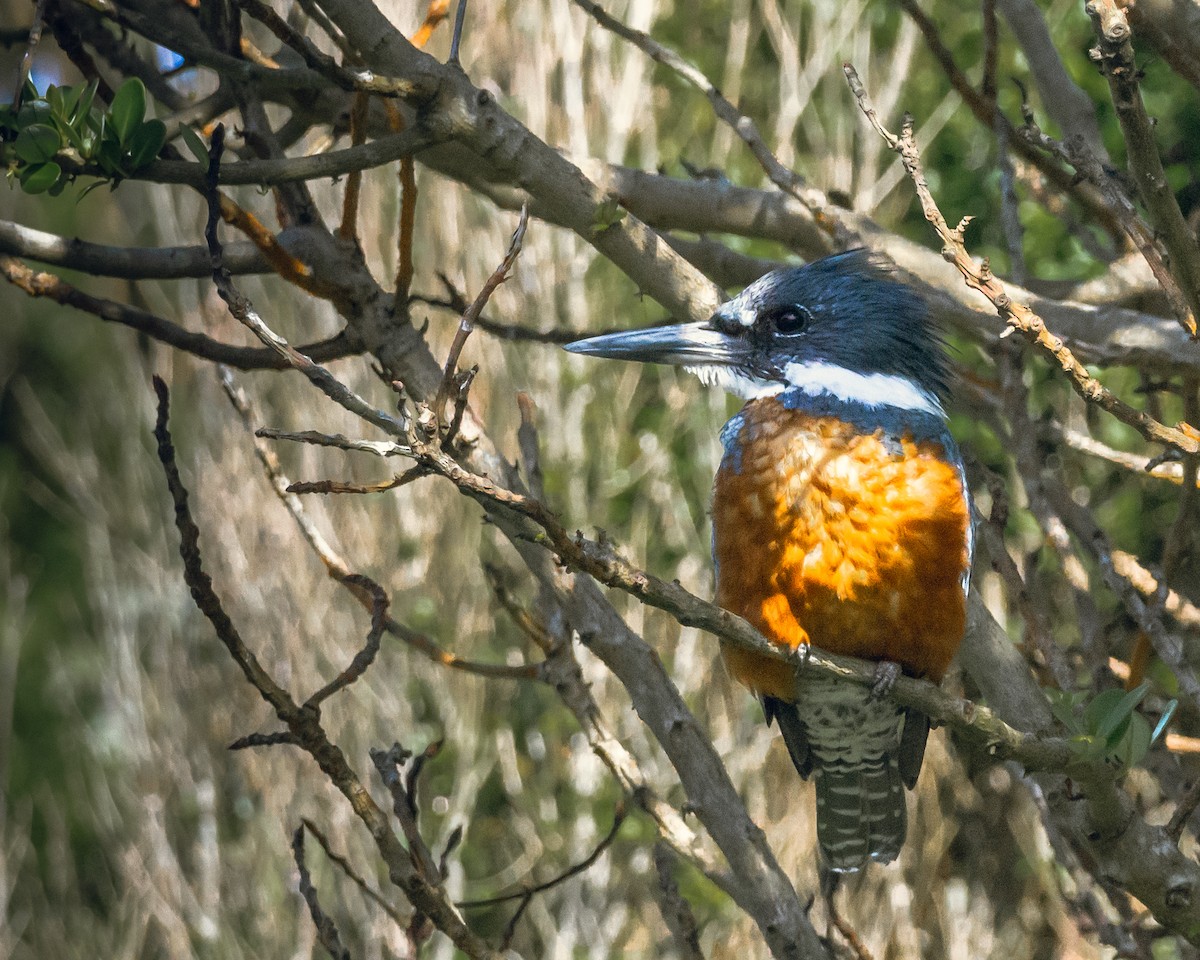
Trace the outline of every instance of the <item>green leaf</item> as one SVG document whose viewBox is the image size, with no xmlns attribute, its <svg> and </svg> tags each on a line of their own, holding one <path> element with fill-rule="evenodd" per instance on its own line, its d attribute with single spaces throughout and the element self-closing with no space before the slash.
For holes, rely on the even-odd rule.
<svg viewBox="0 0 1200 960">
<path fill-rule="evenodd" d="M 1098 737 L 1111 749 L 1116 748 L 1121 742 L 1129 731 L 1132 722 L 1137 719 L 1143 719 L 1137 714 L 1131 714 L 1122 718 L 1113 729 L 1104 734 L 1099 734 Z"/>
<path fill-rule="evenodd" d="M 1113 711 L 1124 696 L 1124 692 L 1117 689 L 1110 689 L 1102 692 L 1090 701 L 1084 709 L 1083 718 L 1083 729 L 1092 734 L 1096 734 L 1107 716 Z"/>
<path fill-rule="evenodd" d="M 59 133 L 54 127 L 42 124 L 33 124 L 22 129 L 14 144 L 14 150 L 19 158 L 29 164 L 43 163 L 52 159 L 63 143 Z"/>
<path fill-rule="evenodd" d="M 1045 692 L 1050 702 L 1053 714 L 1066 729 L 1073 733 L 1081 733 L 1082 729 L 1076 711 L 1081 699 L 1079 694 L 1051 688 L 1046 688 Z"/>
<path fill-rule="evenodd" d="M 1127 735 L 1123 740 L 1116 754 L 1126 767 L 1133 767 L 1143 759 L 1149 750 L 1152 740 L 1151 727 L 1143 716 L 1135 715 L 1130 718 L 1131 722 Z"/>
<path fill-rule="evenodd" d="M 146 165 L 156 158 L 166 141 L 166 128 L 162 121 L 155 119 L 142 124 L 134 133 L 128 144 L 131 170 L 137 170 Z"/>
<path fill-rule="evenodd" d="M 134 77 L 126 80 L 116 92 L 109 110 L 109 114 L 113 128 L 122 145 L 127 144 L 134 133 L 142 123 L 146 107 L 146 90 L 140 79 Z"/>
<path fill-rule="evenodd" d="M 87 149 L 88 136 L 76 126 L 56 119 L 59 127 L 69 145 L 73 147 L 84 159 L 87 159 L 88 147 Z"/>
<path fill-rule="evenodd" d="M 188 148 L 207 172 L 209 166 L 210 157 L 202 139 L 192 128 L 183 124 L 180 128 L 180 134 Z"/>
<path fill-rule="evenodd" d="M 53 113 L 61 117 L 65 117 L 64 100 L 62 89 L 54 85 L 50 85 L 47 89 L 45 98 Z"/>
<path fill-rule="evenodd" d="M 616 225 L 627 216 L 627 211 L 623 209 L 615 198 L 610 198 L 597 205 L 593 213 L 592 226 L 594 232 L 599 233 Z"/>
<path fill-rule="evenodd" d="M 21 106 L 17 119 L 17 127 L 24 128 L 36 124 L 48 125 L 52 123 L 52 112 L 48 104 L 43 101 L 26 102 Z"/>
<path fill-rule="evenodd" d="M 53 187 L 60 177 L 62 172 L 58 164 L 51 162 L 29 166 L 21 175 L 21 186 L 28 194 L 36 194 L 44 192 Z"/>
<path fill-rule="evenodd" d="M 31 77 L 27 77 L 24 84 L 24 91 L 22 97 L 22 102 L 29 102 L 41 98 Z"/>
<path fill-rule="evenodd" d="M 1144 682 L 1136 688 L 1125 693 L 1105 716 L 1097 729 L 1097 735 L 1108 741 L 1112 734 L 1125 723 L 1149 690 L 1150 686 L 1149 682 Z"/>
<path fill-rule="evenodd" d="M 77 86 L 68 86 L 59 88 L 62 104 L 60 113 L 63 119 L 69 123 L 72 121 L 78 102 L 84 90 L 83 85 Z"/>
<path fill-rule="evenodd" d="M 88 118 L 98 89 L 98 80 L 92 80 L 82 91 L 71 120 L 73 126 L 79 127 L 82 121 Z"/>
<path fill-rule="evenodd" d="M 111 176 L 120 174 L 122 156 L 120 147 L 112 137 L 108 137 L 101 140 L 95 152 L 95 161 L 107 175 Z"/>
</svg>

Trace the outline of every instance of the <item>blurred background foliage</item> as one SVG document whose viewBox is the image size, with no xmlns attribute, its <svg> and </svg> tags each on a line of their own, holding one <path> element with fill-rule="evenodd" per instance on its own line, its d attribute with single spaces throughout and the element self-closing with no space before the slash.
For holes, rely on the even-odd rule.
<svg viewBox="0 0 1200 960">
<path fill-rule="evenodd" d="M 349 658 L 367 632 L 367 618 L 326 575 L 267 486 L 249 440 L 205 363 L 6 287 L 0 343 L 0 955 L 21 958 L 307 957 L 320 949 L 296 891 L 287 838 L 301 816 L 311 817 L 378 887 L 387 883 L 359 825 L 306 758 L 285 749 L 229 754 L 226 745 L 271 721 L 192 605 L 180 575 L 170 508 L 152 446 L 151 371 L 173 382 L 176 437 L 217 587 L 250 643 L 294 691 L 310 691 Z M 909 19 L 887 0 L 616 0 L 607 9 L 684 53 L 754 118 L 785 164 L 895 231 L 930 247 L 934 241 L 895 158 L 862 123 L 840 69 L 851 58 L 891 124 L 903 109 L 915 115 L 930 184 L 949 220 L 971 213 L 970 248 L 1006 272 L 995 139 L 962 105 Z M 456 898 L 480 898 L 550 877 L 585 857 L 609 828 L 621 793 L 550 690 L 450 671 L 389 640 L 376 669 L 325 709 L 331 734 L 361 766 L 371 745 L 446 743 L 425 776 L 423 826 L 438 850 L 458 824 L 467 828 L 448 881 Z M 537 402 L 548 496 L 570 526 L 605 529 L 631 559 L 704 595 L 710 594 L 708 495 L 729 400 L 672 369 L 592 363 L 544 346 L 474 335 L 464 359 L 482 365 L 472 403 L 514 457 L 518 389 Z M 1057 867 L 1031 794 L 1005 766 L 978 769 L 935 733 L 900 864 L 851 880 L 846 916 L 879 957 L 1111 957 L 1072 917 L 1073 880 Z M 765 183 L 760 168 L 693 90 L 593 24 L 566 0 L 509 0 L 471 7 L 462 58 L 470 74 L 537 134 L 570 152 L 685 177 L 690 166 L 745 186 Z M 465 658 L 521 663 L 531 646 L 495 603 L 482 563 L 494 565 L 521 603 L 534 599 L 509 549 L 482 524 L 480 511 L 434 479 L 371 498 L 309 499 L 308 511 L 351 561 L 391 590 L 394 615 Z M 725 676 L 712 639 L 616 596 L 632 627 L 652 642 L 713 739 L 786 869 L 810 890 L 816 887 L 810 785 L 799 782 L 751 698 Z M 672 956 L 656 903 L 652 827 L 633 814 L 593 868 L 533 900 L 513 943 L 529 957 Z M 535 221 L 514 275 L 488 309 L 503 322 L 585 331 L 658 322 L 663 312 L 577 238 Z M 129 181 L 116 189 L 29 199 L 14 187 L 0 193 L 5 218 L 100 242 L 151 246 L 201 242 L 200 201 L 181 192 Z M 516 220 L 454 183 L 420 169 L 415 291 L 437 294 L 439 270 L 470 295 L 499 261 Z M 1156 561 L 1180 488 L 1064 455 L 1063 476 L 1087 496 L 1116 545 Z M 1144 90 L 1176 190 L 1198 202 L 1200 103 L 1156 57 L 1143 53 Z M 232 342 L 246 341 L 205 280 L 132 283 L 64 276 Z M 1104 270 L 1062 218 L 1025 195 L 1019 208 L 1030 277 L 1081 280 Z M 403 935 L 312 848 L 316 882 L 357 958 L 403 956 Z M 358 428 L 293 375 L 241 375 L 265 425 L 358 434 Z M 1093 29 L 1076 0 L 1052 0 L 1042 10 L 1072 78 L 1095 97 L 1106 144 L 1119 164 L 1122 145 L 1104 82 L 1086 56 Z M 678 878 L 699 919 L 702 946 L 711 957 L 764 955 L 753 926 L 701 876 L 681 867 Z M 1059 563 L 1027 516 L 1015 510 L 1007 531 L 1064 646 L 1078 644 L 1077 612 L 1055 587 Z M 332 310 L 270 277 L 242 284 L 273 326 L 294 342 L 331 335 L 340 326 Z M 669 766 L 608 674 L 583 652 L 586 674 L 609 722 L 672 801 L 683 802 Z M 395 271 L 396 176 L 386 168 L 367 174 L 360 231 L 368 261 L 381 277 Z M 1084 410 L 1059 376 L 1032 360 L 1026 376 L 1036 402 L 1120 450 L 1136 448 L 1132 431 Z M 922 5 L 975 83 L 984 43 L 978 8 L 935 0 Z M 381 466 L 316 449 L 279 449 L 290 477 L 382 477 Z M 975 460 L 1008 477 L 1008 451 L 969 404 L 954 406 L 954 429 Z M 1001 106 L 1019 124 L 1019 80 L 1032 90 L 1023 56 L 1002 23 L 998 75 Z M 32 5 L 4 0 L 3 98 L 9 98 Z M 34 82 L 80 82 L 49 36 L 36 51 Z M 1117 655 L 1132 632 L 1110 598 L 1098 595 L 1101 627 Z M 386 406 L 386 394 L 362 361 L 336 362 L 337 375 Z M 796 262 L 790 250 L 768 241 L 718 237 L 744 253 Z M 443 356 L 457 317 L 429 308 L 429 339 Z M 962 369 L 991 378 L 990 360 L 973 343 L 954 342 Z M 403 0 L 381 4 L 397 25 L 415 30 L 424 6 Z M 1150 817 L 1165 804 L 1153 778 L 1130 778 Z M 211 90 L 212 76 L 190 69 L 172 80 L 186 94 Z M 480 932 L 499 937 L 512 905 L 487 909 Z M 233 194 L 267 220 L 271 199 L 245 188 Z M 338 209 L 341 185 L 314 184 L 324 210 Z M 1133 372 L 1107 378 L 1126 397 L 1140 385 Z M 1154 956 L 1193 955 L 1168 939 Z M 434 939 L 427 955 L 451 957 L 450 944 Z M 1188 764 L 1159 750 L 1153 763 Z M 444 31 L 429 50 L 446 57 Z M 1056 132 L 1031 92 L 1040 123 Z"/>
</svg>

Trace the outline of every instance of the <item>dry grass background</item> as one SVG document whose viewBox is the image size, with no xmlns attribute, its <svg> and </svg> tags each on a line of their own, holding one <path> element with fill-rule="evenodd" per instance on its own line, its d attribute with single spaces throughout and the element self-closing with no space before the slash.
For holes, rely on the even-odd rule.
<svg viewBox="0 0 1200 960">
<path fill-rule="evenodd" d="M 80 554 L 82 591 L 53 598 L 69 634 L 46 638 L 24 598 L 39 577 L 0 556 L 0 705 L 11 705 L 22 643 L 47 642 L 44 691 L 67 721 L 37 733 L 66 765 L 48 786 L 0 806 L 0 955 L 16 959 L 306 957 L 321 952 L 297 891 L 288 838 L 302 815 L 313 819 L 379 889 L 388 888 L 364 831 L 308 758 L 286 748 L 228 753 L 233 738 L 272 726 L 268 710 L 237 673 L 183 587 L 167 495 L 152 449 L 150 371 L 171 380 L 181 465 L 196 502 L 207 564 L 236 623 L 270 669 L 294 692 L 311 691 L 348 661 L 367 631 L 367 616 L 326 574 L 267 485 L 250 443 L 208 366 L 81 317 L 31 306 L 6 289 L 0 339 L 9 418 L 36 471 L 3 477 L 71 530 Z M 466 839 L 450 866 L 452 896 L 482 897 L 555 874 L 587 854 L 608 829 L 619 792 L 550 690 L 449 671 L 387 637 L 377 666 L 324 710 L 331 735 L 362 772 L 370 746 L 447 744 L 429 769 L 422 823 L 437 850 L 460 823 Z M 463 359 L 481 364 L 472 402 L 510 457 L 516 454 L 517 390 L 536 400 L 549 497 L 570 525 L 605 528 L 631 558 L 705 596 L 711 592 L 707 498 L 729 401 L 678 372 L 570 358 L 551 346 L 506 343 L 477 332 Z M 849 920 L 878 958 L 1088 958 L 1112 955 L 1077 932 L 1033 799 L 1011 770 L 965 766 L 945 733 L 935 733 L 921 786 L 910 802 L 911 837 L 899 864 L 849 881 L 841 897 Z M 535 133 L 577 155 L 675 170 L 678 158 L 754 173 L 730 136 L 640 54 L 594 26 L 568 2 L 511 0 L 472 6 L 463 61 Z M 852 56 L 888 114 L 896 110 L 919 47 L 906 21 L 881 48 L 877 4 L 732 0 L 726 18 L 688 24 L 687 4 L 625 0 L 609 10 L 639 28 L 667 20 L 696 43 L 727 36 L 721 87 L 735 99 L 764 44 L 781 60 L 767 138 L 823 188 L 841 190 L 885 218 L 908 206 L 907 188 L 874 138 L 863 134 L 840 79 L 840 60 Z M 510 549 L 482 523 L 479 509 L 433 478 L 382 496 L 306 499 L 310 515 L 353 565 L 391 591 L 394 615 L 471 660 L 516 663 L 533 652 L 495 605 L 481 562 L 500 566 L 518 598 L 533 600 Z M 810 786 L 799 781 L 750 697 L 724 674 L 713 640 L 619 596 L 631 625 L 651 640 L 711 736 L 784 866 L 805 890 L 817 887 Z M 530 958 L 674 956 L 656 901 L 651 828 L 634 816 L 594 868 L 533 900 L 513 944 Z M 492 298 L 492 317 L 537 328 L 645 325 L 661 315 L 575 236 L 534 222 L 512 280 Z M 471 294 L 498 263 L 516 220 L 452 183 L 421 173 L 415 290 L 436 293 L 438 269 Z M 88 239 L 151 244 L 199 243 L 202 221 L 197 199 L 135 182 L 58 209 Z M 404 956 L 404 934 L 309 846 L 317 884 L 357 958 Z M 294 375 L 239 376 L 266 425 L 359 434 L 361 429 Z M 698 917 L 706 956 L 764 956 L 755 928 L 702 878 L 685 870 L 680 877 Z M 682 803 L 671 769 L 604 668 L 581 650 L 587 678 L 613 727 L 663 793 Z M 228 341 L 246 342 L 206 281 L 138 285 L 149 309 Z M 242 283 L 269 323 L 295 343 L 336 332 L 337 317 L 273 279 Z M 393 170 L 367 175 L 360 235 L 379 276 L 394 272 L 397 193 Z M 325 450 L 279 448 L 291 478 L 384 477 L 381 463 Z M 70 378 L 37 377 L 27 362 L 41 336 L 69 340 Z M 335 373 L 385 406 L 389 397 L 362 361 L 336 362 Z M 455 317 L 429 309 L 429 337 L 439 357 L 447 348 Z M 922 134 L 927 139 L 958 105 L 952 95 L 935 108 Z M 424 11 L 402 2 L 383 7 L 411 30 Z M 316 186 L 327 214 L 338 209 L 341 185 Z M 9 728 L 0 710 L 0 750 L 35 731 Z M 270 199 L 242 190 L 239 200 L 268 217 Z M 486 913 L 485 930 L 498 935 L 512 908 Z M 435 937 L 426 955 L 450 958 L 451 945 Z M 445 33 L 430 48 L 444 57 Z"/>
</svg>

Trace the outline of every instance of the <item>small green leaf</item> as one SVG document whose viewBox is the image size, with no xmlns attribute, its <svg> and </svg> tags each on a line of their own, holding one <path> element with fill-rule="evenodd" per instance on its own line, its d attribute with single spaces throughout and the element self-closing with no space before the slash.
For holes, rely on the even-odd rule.
<svg viewBox="0 0 1200 960">
<path fill-rule="evenodd" d="M 1067 731 L 1074 733 L 1083 732 L 1076 711 L 1081 695 L 1048 687 L 1045 692 L 1049 700 L 1054 715 Z"/>
<path fill-rule="evenodd" d="M 597 205 L 593 213 L 592 226 L 594 232 L 600 233 L 616 225 L 627 216 L 627 212 L 619 204 L 615 198 L 610 198 Z"/>
<path fill-rule="evenodd" d="M 1117 706 L 1124 696 L 1124 692 L 1117 689 L 1110 689 L 1101 692 L 1088 703 L 1084 710 L 1083 717 L 1083 725 L 1085 730 L 1092 734 L 1097 733 L 1105 719 Z"/>
<path fill-rule="evenodd" d="M 86 134 L 77 127 L 68 123 L 56 121 L 68 144 L 74 148 L 84 159 L 87 159 L 87 143 L 90 135 Z"/>
<path fill-rule="evenodd" d="M 65 118 L 64 101 L 62 89 L 54 85 L 50 85 L 47 89 L 45 98 L 54 114 Z"/>
<path fill-rule="evenodd" d="M 37 194 L 47 191 L 56 184 L 60 177 L 62 171 L 58 164 L 51 162 L 29 166 L 21 175 L 21 186 L 28 194 Z"/>
<path fill-rule="evenodd" d="M 127 144 L 134 133 L 142 123 L 146 107 L 146 90 L 140 79 L 134 77 L 126 80 L 115 94 L 109 111 L 113 128 L 122 145 Z"/>
<path fill-rule="evenodd" d="M 72 125 L 78 127 L 89 116 L 98 88 L 98 80 L 94 80 L 83 89 L 71 119 Z"/>
<path fill-rule="evenodd" d="M 27 77 L 24 86 L 24 91 L 22 97 L 22 102 L 30 102 L 41 98 L 31 77 Z"/>
<path fill-rule="evenodd" d="M 1136 688 L 1125 693 L 1116 703 L 1103 719 L 1097 730 L 1097 734 L 1102 738 L 1108 740 L 1114 732 L 1124 724 L 1150 689 L 1150 682 L 1144 682 Z"/>
<path fill-rule="evenodd" d="M 122 156 L 121 149 L 113 137 L 106 137 L 100 141 L 94 157 L 95 161 L 108 176 L 120 175 L 122 169 L 121 164 Z"/>
<path fill-rule="evenodd" d="M 84 87 L 81 85 L 77 86 L 68 86 L 59 88 L 62 102 L 61 110 L 60 112 L 63 119 L 70 123 L 74 115 L 79 99 L 83 92 Z"/>
<path fill-rule="evenodd" d="M 166 141 L 166 128 L 162 121 L 155 119 L 142 124 L 134 133 L 128 144 L 128 151 L 130 159 L 131 169 L 137 170 L 154 160 Z"/>
<path fill-rule="evenodd" d="M 192 128 L 183 124 L 180 128 L 180 135 L 190 151 L 207 171 L 210 161 L 210 157 L 202 139 Z"/>
<path fill-rule="evenodd" d="M 22 129 L 14 144 L 14 150 L 19 158 L 29 164 L 43 163 L 53 158 L 63 143 L 59 133 L 54 127 L 42 124 L 33 124 Z"/>
<path fill-rule="evenodd" d="M 1135 714 L 1131 719 L 1130 727 L 1117 752 L 1117 756 L 1128 769 L 1135 766 L 1145 757 L 1152 743 L 1151 725 L 1140 715 Z"/>
<path fill-rule="evenodd" d="M 17 119 L 17 127 L 24 128 L 36 124 L 48 125 L 52 123 L 52 112 L 49 106 L 45 101 L 39 100 L 35 101 L 27 101 L 21 106 Z"/>
</svg>

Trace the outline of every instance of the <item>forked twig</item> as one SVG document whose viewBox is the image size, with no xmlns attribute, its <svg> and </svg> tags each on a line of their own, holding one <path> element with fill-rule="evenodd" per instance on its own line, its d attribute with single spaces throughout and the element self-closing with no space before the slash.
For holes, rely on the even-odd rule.
<svg viewBox="0 0 1200 960">
<path fill-rule="evenodd" d="M 462 412 L 465 402 L 465 392 L 474 374 L 458 374 L 457 366 L 462 350 L 479 317 L 493 293 L 507 278 L 521 251 L 529 219 L 528 204 L 522 206 L 517 227 L 513 234 L 504 258 L 485 282 L 476 298 L 462 314 L 458 328 L 448 353 L 442 380 L 436 394 L 432 409 L 439 418 L 443 415 L 447 401 L 454 395 L 456 400 L 455 414 L 443 440 L 443 446 L 447 448 L 457 432 L 457 424 L 461 422 Z M 460 0 L 460 5 L 465 5 L 465 0 Z"/>
</svg>

